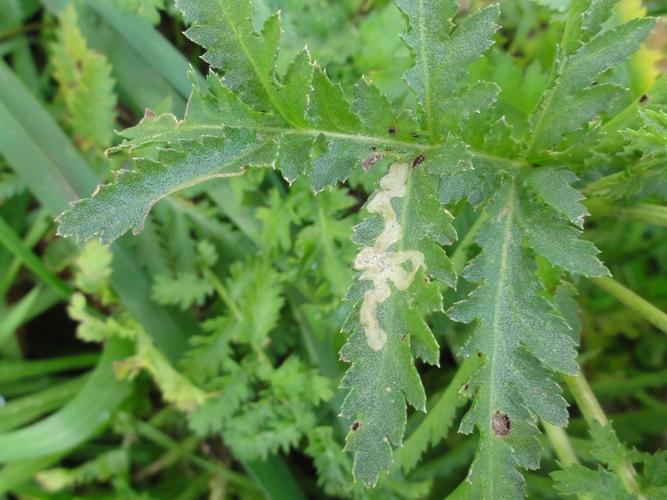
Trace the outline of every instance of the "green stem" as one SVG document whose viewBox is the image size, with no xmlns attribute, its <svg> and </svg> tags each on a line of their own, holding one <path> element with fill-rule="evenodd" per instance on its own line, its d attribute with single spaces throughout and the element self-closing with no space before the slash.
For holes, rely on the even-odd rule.
<svg viewBox="0 0 667 500">
<path fill-rule="evenodd" d="M 243 319 L 243 315 L 227 289 L 219 278 L 207 268 L 204 270 L 204 274 L 207 279 L 211 281 L 217 293 L 230 310 L 234 316 L 239 321 Z"/>
<path fill-rule="evenodd" d="M 610 216 L 630 220 L 634 220 L 648 224 L 663 226 L 667 226 L 667 206 L 657 205 L 658 204 L 637 203 L 623 206 L 609 200 L 598 198 L 586 200 L 585 204 L 593 216 Z"/>
<path fill-rule="evenodd" d="M 49 214 L 46 210 L 41 209 L 35 218 L 34 222 L 28 230 L 23 240 L 23 244 L 26 249 L 32 248 L 43 236 L 48 229 L 50 224 Z M 0 281 L 0 297 L 4 296 L 12 285 L 20 269 L 21 263 L 21 259 L 17 256 L 15 256 Z"/>
<path fill-rule="evenodd" d="M 574 464 L 580 463 L 573 446 L 567 434 L 564 429 L 542 420 L 542 425 L 548 438 L 552 448 L 556 454 L 562 468 L 565 468 Z M 591 500 L 588 496 L 577 494 L 577 498 L 580 500 Z"/>
<path fill-rule="evenodd" d="M 194 454 L 185 447 L 160 430 L 146 423 L 139 420 L 133 420 L 133 423 L 139 435 L 166 449 L 174 452 L 186 459 L 193 464 L 208 472 L 222 476 L 230 482 L 247 490 L 257 491 L 257 488 L 253 482 L 243 475 L 216 464 L 210 462 Z"/>
<path fill-rule="evenodd" d="M 567 385 L 574 397 L 581 412 L 589 426 L 595 421 L 605 426 L 610 426 L 609 421 L 581 370 L 577 375 L 564 377 Z M 644 498 L 640 493 L 639 487 L 636 481 L 636 471 L 631 463 L 622 460 L 614 467 L 614 471 L 622 481 L 629 492 L 636 494 L 639 499 Z"/>
<path fill-rule="evenodd" d="M 64 299 L 68 299 L 73 292 L 72 288 L 47 268 L 32 252 L 15 233 L 13 229 L 0 216 L 0 244 L 4 245 L 7 249 L 20 259 L 29 270 L 45 283 L 54 288 Z"/>
<path fill-rule="evenodd" d="M 620 217 L 632 220 L 636 220 L 650 224 L 663 226 L 667 226 L 667 207 L 654 204 L 638 203 L 630 206 L 620 208 L 617 213 Z"/>
<path fill-rule="evenodd" d="M 650 177 L 659 175 L 660 171 L 656 168 L 653 172 L 651 170 L 656 167 L 661 167 L 665 162 L 661 160 L 647 160 L 649 161 L 640 162 L 628 167 L 627 169 L 601 177 L 590 183 L 582 190 L 583 194 L 588 197 L 595 195 L 602 196 L 608 194 L 609 190 L 622 183 L 634 177 L 641 177 L 645 180 L 651 179 Z M 644 175 L 647 171 L 649 175 Z"/>
<path fill-rule="evenodd" d="M 592 278 L 593 283 L 615 298 L 620 302 L 643 317 L 648 321 L 667 334 L 667 314 L 643 298 L 616 281 L 609 277 Z"/>
<path fill-rule="evenodd" d="M 563 467 L 579 463 L 579 461 L 575 451 L 564 429 L 542 420 L 542 425 L 553 449 L 557 457 Z"/>
</svg>

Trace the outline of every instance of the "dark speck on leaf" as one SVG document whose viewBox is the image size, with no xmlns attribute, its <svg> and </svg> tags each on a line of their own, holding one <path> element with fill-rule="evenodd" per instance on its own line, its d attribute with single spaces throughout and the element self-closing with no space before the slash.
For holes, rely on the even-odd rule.
<svg viewBox="0 0 667 500">
<path fill-rule="evenodd" d="M 477 352 L 477 356 L 480 358 L 484 357 L 483 356 L 483 353 L 481 352 Z"/>
<path fill-rule="evenodd" d="M 361 426 L 361 422 L 359 420 L 355 420 L 352 424 L 351 426 L 351 430 L 354 431 L 356 431 Z"/>
<path fill-rule="evenodd" d="M 648 101 L 648 95 L 646 94 L 644 94 L 640 97 L 639 102 L 641 105 L 647 101 Z"/>
<path fill-rule="evenodd" d="M 414 168 L 421 164 L 425 159 L 425 156 L 420 154 L 414 159 L 412 163 L 412 167 Z"/>
<path fill-rule="evenodd" d="M 388 133 L 391 135 L 395 135 L 397 131 L 395 127 L 389 127 L 388 129 Z"/>
<path fill-rule="evenodd" d="M 418 138 L 422 136 L 417 132 L 412 132 L 411 135 L 413 138 Z"/>
<path fill-rule="evenodd" d="M 597 80 L 593 80 L 591 84 L 591 86 L 596 86 L 598 85 L 598 81 Z"/>
<path fill-rule="evenodd" d="M 506 436 L 510 433 L 511 427 L 511 422 L 508 416 L 500 411 L 496 410 L 492 418 L 492 430 L 496 436 Z"/>
<path fill-rule="evenodd" d="M 513 57 L 518 58 L 524 58 L 526 53 L 521 50 L 516 50 L 512 55 Z"/>
<path fill-rule="evenodd" d="M 374 146 L 371 146 L 370 149 L 370 151 L 375 151 L 378 149 Z"/>
<path fill-rule="evenodd" d="M 463 389 L 465 391 L 467 391 L 469 388 L 469 384 L 465 383 L 467 384 L 464 384 Z"/>
</svg>

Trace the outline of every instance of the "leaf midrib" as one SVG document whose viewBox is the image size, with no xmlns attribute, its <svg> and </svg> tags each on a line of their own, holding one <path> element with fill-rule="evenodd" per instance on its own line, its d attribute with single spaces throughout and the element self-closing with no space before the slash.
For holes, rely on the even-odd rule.
<svg viewBox="0 0 667 500">
<path fill-rule="evenodd" d="M 431 94 L 431 75 L 428 69 L 428 61 L 426 48 L 427 44 L 426 40 L 425 11 L 424 0 L 420 0 L 418 8 L 419 23 L 420 55 L 422 70 L 422 77 L 424 80 L 424 101 L 423 105 L 427 120 L 427 126 L 430 137 L 433 137 L 434 128 L 433 123 L 433 116 L 431 106 L 432 97 Z"/>
<path fill-rule="evenodd" d="M 253 69 L 259 81 L 266 93 L 269 100 L 274 108 L 286 122 L 293 126 L 297 126 L 290 118 L 284 110 L 277 99 L 275 90 L 271 83 L 260 69 L 256 61 L 252 56 L 250 51 L 246 45 L 242 35 L 230 18 L 225 8 L 221 7 L 222 14 L 226 23 L 230 28 L 239 45 Z"/>
<path fill-rule="evenodd" d="M 444 146 L 445 142 L 432 144 L 409 142 L 398 139 L 354 133 L 349 133 L 311 128 L 289 128 L 270 126 L 248 125 L 213 125 L 209 124 L 195 125 L 184 122 L 187 130 L 199 131 L 214 130 L 223 132 L 227 129 L 242 130 L 250 130 L 264 134 L 312 136 L 314 138 L 321 136 L 331 138 L 372 145 L 386 145 L 413 151 L 415 153 L 424 153 L 436 150 Z M 519 169 L 531 168 L 530 164 L 523 160 L 506 158 L 470 148 L 469 152 L 476 157 L 514 170 Z M 163 134 L 155 134 L 151 140 L 141 144 L 139 147 L 158 142 L 162 135 L 169 135 L 171 129 Z M 392 153 L 386 151 L 386 156 Z M 165 142 L 170 142 L 168 138 Z"/>
<path fill-rule="evenodd" d="M 507 272 L 509 256 L 509 248 L 512 235 L 513 216 L 515 208 L 515 182 L 512 178 L 510 185 L 508 196 L 508 205 L 503 209 L 507 211 L 505 225 L 503 229 L 503 239 L 497 284 L 495 295 L 492 329 L 493 335 L 492 351 L 489 355 L 490 371 L 489 396 L 489 410 L 492 414 L 495 408 L 496 396 L 495 390 L 497 386 L 495 383 L 498 364 L 496 361 L 496 356 L 499 350 L 500 328 L 501 309 L 500 307 L 503 290 L 503 285 Z M 491 498 L 496 498 L 494 487 L 495 485 L 495 478 L 491 477 L 489 484 L 491 488 Z M 492 446 L 495 444 L 494 437 L 486 427 L 485 433 L 491 441 Z M 489 463 L 487 470 L 492 470 L 493 463 Z M 483 424 L 490 427 L 492 422 L 488 421 Z M 490 458 L 492 454 L 486 454 Z M 490 414 L 485 417 L 491 417 Z"/>
</svg>

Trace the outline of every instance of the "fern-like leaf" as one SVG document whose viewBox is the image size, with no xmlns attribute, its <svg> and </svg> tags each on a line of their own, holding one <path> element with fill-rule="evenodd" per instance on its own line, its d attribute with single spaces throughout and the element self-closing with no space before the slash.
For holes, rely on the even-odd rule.
<svg viewBox="0 0 667 500">
<path fill-rule="evenodd" d="M 80 146 L 85 150 L 97 147 L 101 148 L 108 147 L 111 143 L 116 113 L 116 96 L 114 92 L 115 83 L 111 74 L 111 66 L 105 56 L 89 48 L 78 26 L 78 18 L 74 5 L 69 5 L 59 16 L 60 24 L 56 34 L 56 41 L 52 46 L 54 75 L 59 85 L 59 92 L 64 102 L 66 111 L 66 120 Z"/>
</svg>

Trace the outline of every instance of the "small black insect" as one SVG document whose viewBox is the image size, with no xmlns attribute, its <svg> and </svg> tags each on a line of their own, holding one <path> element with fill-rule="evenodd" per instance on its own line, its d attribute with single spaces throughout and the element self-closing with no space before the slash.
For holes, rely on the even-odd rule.
<svg viewBox="0 0 667 500">
<path fill-rule="evenodd" d="M 355 420 L 352 424 L 351 426 L 351 430 L 354 431 L 356 431 L 361 426 L 361 422 L 359 420 Z"/>
<path fill-rule="evenodd" d="M 648 95 L 646 94 L 644 94 L 640 97 L 639 102 L 641 105 L 647 101 L 648 101 Z"/>
<path fill-rule="evenodd" d="M 397 131 L 395 127 L 394 128 L 393 126 L 388 128 L 388 133 L 391 135 L 395 135 Z"/>
<path fill-rule="evenodd" d="M 421 164 L 425 159 L 425 156 L 421 154 L 414 159 L 412 163 L 412 167 L 414 168 Z"/>
<path fill-rule="evenodd" d="M 366 172 L 378 161 L 383 158 L 384 155 L 381 153 L 374 152 L 362 163 L 362 167 L 365 172 Z"/>
</svg>

